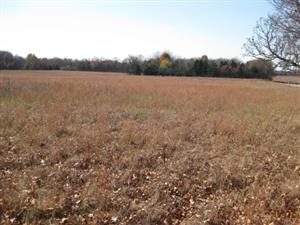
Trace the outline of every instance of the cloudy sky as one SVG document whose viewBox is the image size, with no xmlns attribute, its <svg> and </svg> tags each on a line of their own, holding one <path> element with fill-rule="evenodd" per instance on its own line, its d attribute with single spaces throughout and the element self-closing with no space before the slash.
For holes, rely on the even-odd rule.
<svg viewBox="0 0 300 225">
<path fill-rule="evenodd" d="M 95 57 L 102 58 L 117 58 L 122 59 L 128 56 L 141 54 L 147 57 L 159 51 L 168 50 L 177 56 L 190 57 L 196 57 L 206 54 L 211 58 L 224 57 L 235 57 L 242 58 L 243 52 L 241 48 L 247 37 L 250 36 L 257 20 L 271 12 L 272 8 L 268 2 L 263 0 L 168 0 L 73 0 L 1 0 L 0 33 L 0 50 L 6 50 L 25 57 L 28 53 L 33 53 L 40 57 L 46 57 L 91 58 Z"/>
</svg>

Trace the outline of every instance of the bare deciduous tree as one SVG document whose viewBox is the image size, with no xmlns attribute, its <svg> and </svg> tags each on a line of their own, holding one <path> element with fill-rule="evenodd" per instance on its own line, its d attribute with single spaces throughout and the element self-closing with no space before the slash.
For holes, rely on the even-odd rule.
<svg viewBox="0 0 300 225">
<path fill-rule="evenodd" d="M 273 62 L 275 66 L 278 66 L 284 69 L 300 69 L 300 0 L 272 0 L 272 3 L 275 9 L 275 13 L 259 20 L 254 30 L 254 34 L 250 39 L 249 37 L 244 47 L 248 55 L 252 57 L 265 59 Z"/>
</svg>

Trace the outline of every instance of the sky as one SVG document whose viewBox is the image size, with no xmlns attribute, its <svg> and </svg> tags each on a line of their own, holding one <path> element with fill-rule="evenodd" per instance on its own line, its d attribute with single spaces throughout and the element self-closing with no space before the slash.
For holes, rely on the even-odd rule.
<svg viewBox="0 0 300 225">
<path fill-rule="evenodd" d="M 40 57 L 54 57 L 83 59 L 100 58 L 123 59 L 130 55 L 141 55 L 149 57 L 158 52 L 169 51 L 175 56 L 188 58 L 206 55 L 210 58 L 237 58 L 244 59 L 242 45 L 251 34 L 258 19 L 266 16 L 273 11 L 268 0 L 84 0 L 0 0 L 0 50 L 6 50 L 24 57 L 31 52 Z"/>
</svg>

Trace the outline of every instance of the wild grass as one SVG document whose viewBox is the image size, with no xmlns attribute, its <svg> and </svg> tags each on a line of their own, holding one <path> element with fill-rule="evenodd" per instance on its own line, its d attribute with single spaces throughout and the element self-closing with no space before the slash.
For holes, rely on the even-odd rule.
<svg viewBox="0 0 300 225">
<path fill-rule="evenodd" d="M 265 81 L 229 79 L 158 77 L 141 77 L 110 74 L 75 72 L 3 72 L 0 94 L 0 224 L 217 224 L 300 224 L 300 89 Z"/>
<path fill-rule="evenodd" d="M 278 82 L 284 83 L 295 84 L 300 84 L 300 75 L 296 75 L 294 76 L 275 76 L 273 79 L 273 81 Z"/>
</svg>

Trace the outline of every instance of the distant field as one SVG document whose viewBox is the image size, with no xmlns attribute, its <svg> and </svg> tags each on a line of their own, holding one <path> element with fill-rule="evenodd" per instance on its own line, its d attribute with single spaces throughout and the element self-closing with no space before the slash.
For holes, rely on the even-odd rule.
<svg viewBox="0 0 300 225">
<path fill-rule="evenodd" d="M 289 83 L 296 84 L 300 84 L 300 76 L 277 76 L 272 79 L 277 82 Z"/>
<path fill-rule="evenodd" d="M 0 71 L 0 224 L 206 224 L 210 225 L 235 224 L 300 224 L 300 89 L 268 81 L 229 79 L 161 77 L 142 77 L 117 74 L 74 72 L 62 72 Z"/>
</svg>

